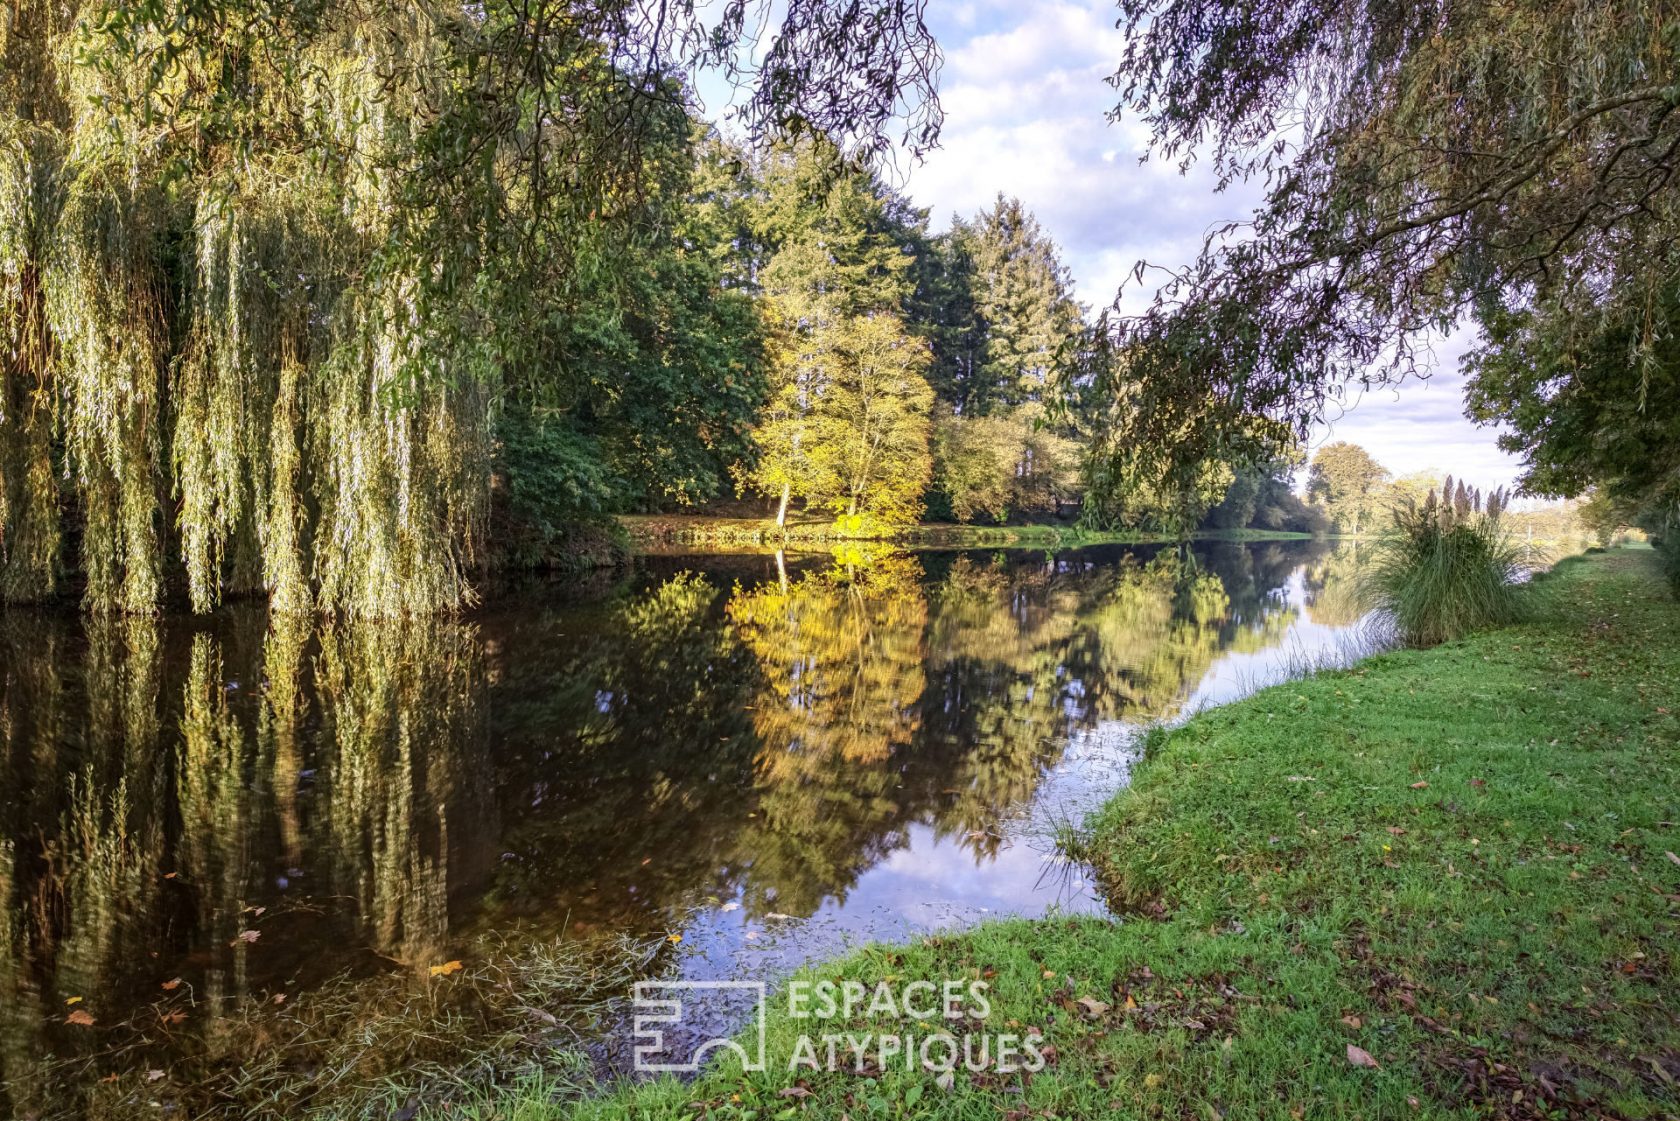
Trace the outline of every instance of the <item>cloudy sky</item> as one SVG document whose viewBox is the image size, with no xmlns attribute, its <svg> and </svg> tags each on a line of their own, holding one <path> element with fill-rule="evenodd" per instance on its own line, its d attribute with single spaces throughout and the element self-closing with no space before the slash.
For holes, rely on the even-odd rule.
<svg viewBox="0 0 1680 1121">
<path fill-rule="evenodd" d="M 953 213 L 969 214 L 990 203 L 999 191 L 1021 197 L 1060 244 L 1086 304 L 1107 306 L 1139 258 L 1174 266 L 1192 260 L 1207 229 L 1223 220 L 1247 215 L 1256 196 L 1240 187 L 1217 195 L 1205 173 L 1179 174 L 1175 164 L 1139 163 L 1147 136 L 1135 122 L 1108 123 L 1115 92 L 1105 84 L 1123 50 L 1111 0 L 929 0 L 930 21 L 946 55 L 940 93 L 946 116 L 941 148 L 918 166 L 902 166 L 895 177 L 919 205 L 932 207 L 934 227 L 942 230 Z M 1330 423 L 1314 444 L 1340 438 L 1360 443 L 1396 474 L 1435 468 L 1491 486 L 1512 481 L 1519 464 L 1496 448 L 1493 434 L 1464 420 L 1457 357 L 1467 340 L 1454 337 L 1437 348 L 1438 370 L 1429 381 L 1368 395 Z"/>
</svg>

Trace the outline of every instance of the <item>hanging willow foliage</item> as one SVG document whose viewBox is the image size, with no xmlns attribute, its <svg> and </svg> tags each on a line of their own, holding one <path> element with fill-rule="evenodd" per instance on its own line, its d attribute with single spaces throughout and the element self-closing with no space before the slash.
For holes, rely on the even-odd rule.
<svg viewBox="0 0 1680 1121">
<path fill-rule="evenodd" d="M 730 0 L 709 28 L 690 3 L 645 5 L 626 0 L 529 0 L 463 5 L 437 0 L 162 0 L 148 4 L 12 0 L 0 14 L 0 603 L 43 599 L 70 583 L 94 612 L 156 613 L 176 593 L 204 612 L 231 594 L 264 594 L 279 612 L 382 616 L 454 610 L 472 602 L 484 563 L 498 412 L 503 398 L 564 399 L 563 323 L 594 268 L 612 268 L 656 173 L 642 149 L 687 130 L 685 94 L 672 74 L 699 64 L 730 66 L 759 0 Z M 893 116 L 910 111 L 912 147 L 931 144 L 938 111 L 917 109 L 938 59 L 914 2 L 875 0 L 844 18 L 821 0 L 791 0 L 751 116 L 759 127 L 825 128 L 870 151 Z"/>
</svg>

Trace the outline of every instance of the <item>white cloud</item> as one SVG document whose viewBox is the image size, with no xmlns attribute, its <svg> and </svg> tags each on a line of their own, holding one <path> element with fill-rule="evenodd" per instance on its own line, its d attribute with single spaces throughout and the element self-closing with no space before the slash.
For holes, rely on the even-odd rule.
<svg viewBox="0 0 1680 1121">
<path fill-rule="evenodd" d="M 1082 301 L 1104 308 L 1125 284 L 1124 311 L 1139 311 L 1161 279 L 1159 273 L 1133 284 L 1130 275 L 1140 259 L 1175 269 L 1193 260 L 1208 233 L 1223 222 L 1248 217 L 1259 197 L 1258 188 L 1241 184 L 1217 193 L 1213 175 L 1198 165 L 1181 175 L 1176 163 L 1138 162 L 1148 149 L 1147 128 L 1135 120 L 1107 121 L 1118 95 L 1106 82 L 1125 49 L 1111 0 L 1024 4 L 981 0 L 961 5 L 933 5 L 929 19 L 947 54 L 940 97 L 947 113 L 941 148 L 907 171 L 903 186 L 918 204 L 932 208 L 935 229 L 990 204 L 999 191 L 1022 198 L 1062 248 Z M 1333 438 L 1357 441 L 1398 474 L 1434 467 L 1490 484 L 1512 482 L 1521 466 L 1495 446 L 1495 433 L 1477 428 L 1462 416 L 1462 381 L 1455 367 L 1464 342 L 1459 337 L 1442 344 L 1432 380 L 1368 394 L 1329 422 L 1315 446 Z"/>
</svg>

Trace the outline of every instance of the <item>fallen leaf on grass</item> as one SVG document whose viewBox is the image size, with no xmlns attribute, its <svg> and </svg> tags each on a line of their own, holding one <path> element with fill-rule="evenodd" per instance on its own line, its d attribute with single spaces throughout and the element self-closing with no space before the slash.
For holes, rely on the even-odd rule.
<svg viewBox="0 0 1680 1121">
<path fill-rule="evenodd" d="M 149 1082 L 155 1082 L 164 1078 L 166 1072 L 161 1069 L 151 1069 L 146 1072 L 146 1080 Z"/>
<path fill-rule="evenodd" d="M 79 1026 L 90 1027 L 96 1023 L 95 1018 L 84 1010 L 75 1008 L 66 1018 L 65 1023 Z"/>
<path fill-rule="evenodd" d="M 1358 1015 L 1350 1015 L 1341 1016 L 1341 1021 L 1349 1028 L 1357 1030 L 1362 1027 L 1362 1020 Z"/>
<path fill-rule="evenodd" d="M 464 968 L 461 960 L 452 960 L 441 964 L 430 966 L 429 970 L 430 976 L 445 976 L 459 972 Z"/>
<path fill-rule="evenodd" d="M 1369 1052 L 1350 1043 L 1346 1045 L 1346 1058 L 1349 1064 L 1358 1067 L 1373 1069 L 1380 1069 L 1380 1065 Z"/>
<path fill-rule="evenodd" d="M 796 1100 L 810 1097 L 812 1092 L 807 1088 L 803 1086 L 796 1085 L 791 1087 L 783 1088 L 777 1092 L 778 1097 L 794 1099 Z"/>
<path fill-rule="evenodd" d="M 1666 858 L 1672 863 L 1680 866 L 1680 856 L 1677 856 L 1675 852 L 1671 851 L 1665 851 Z"/>
<path fill-rule="evenodd" d="M 1099 1018 L 1110 1009 L 1110 1005 L 1093 997 L 1088 996 L 1079 998 L 1077 1002 L 1091 1018 Z"/>
<path fill-rule="evenodd" d="M 1411 784 L 1411 789 L 1418 790 L 1427 789 L 1430 784 L 1426 781 L 1420 781 L 1415 783 Z"/>
</svg>

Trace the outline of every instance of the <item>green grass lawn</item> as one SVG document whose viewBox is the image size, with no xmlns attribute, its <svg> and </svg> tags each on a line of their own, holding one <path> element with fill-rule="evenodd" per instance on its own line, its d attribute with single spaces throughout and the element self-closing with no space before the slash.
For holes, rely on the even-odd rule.
<svg viewBox="0 0 1680 1121">
<path fill-rule="evenodd" d="M 483 1106 L 501 1117 L 817 1119 L 1151 1117 L 1175 1118 L 1680 1117 L 1680 984 L 1675 937 L 1680 878 L 1680 616 L 1647 549 L 1572 559 L 1534 585 L 1531 621 L 1425 651 L 1380 655 L 1352 669 L 1283 685 L 1150 737 L 1150 758 L 1077 841 L 1124 920 L 1062 919 L 1006 922 L 902 947 L 873 947 L 803 976 L 864 981 L 985 980 L 991 988 L 986 1032 L 1038 1033 L 1049 1062 L 1039 1073 L 958 1070 L 947 1085 L 923 1070 L 789 1071 L 786 1063 L 799 1032 L 837 1028 L 772 1013 L 769 1071 L 749 1074 L 723 1063 L 693 1083 L 648 1083 L 561 1108 L 529 1095 Z M 857 1017 L 851 1030 L 903 1031 L 901 1023 Z"/>
</svg>

